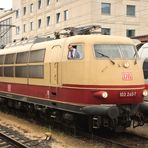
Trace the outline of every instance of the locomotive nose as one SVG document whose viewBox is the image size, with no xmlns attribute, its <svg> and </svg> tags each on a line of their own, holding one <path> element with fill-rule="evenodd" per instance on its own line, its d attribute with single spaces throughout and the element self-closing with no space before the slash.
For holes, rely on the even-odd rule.
<svg viewBox="0 0 148 148">
<path fill-rule="evenodd" d="M 91 106 L 86 106 L 82 108 L 82 111 L 87 114 L 92 115 L 109 116 L 108 117 L 112 119 L 116 119 L 119 115 L 119 110 L 117 106 L 115 105 L 93 105 Z"/>
</svg>

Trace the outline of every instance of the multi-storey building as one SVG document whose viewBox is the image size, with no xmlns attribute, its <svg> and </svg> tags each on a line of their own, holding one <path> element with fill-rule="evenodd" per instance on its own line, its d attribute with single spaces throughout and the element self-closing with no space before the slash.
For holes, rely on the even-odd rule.
<svg viewBox="0 0 148 148">
<path fill-rule="evenodd" d="M 140 35 L 148 34 L 147 25 L 148 27 L 148 0 L 13 0 L 13 10 L 16 10 L 16 14 L 13 17 L 13 24 L 17 26 L 16 29 L 13 33 L 13 38 L 18 39 L 16 38 L 26 37 L 43 36 L 47 36 L 51 34 L 56 31 L 60 30 L 66 27 L 84 26 L 85 25 L 96 24 L 101 25 L 101 30 L 102 34 L 107 34 L 123 36 L 128 36 L 128 37 Z"/>
</svg>

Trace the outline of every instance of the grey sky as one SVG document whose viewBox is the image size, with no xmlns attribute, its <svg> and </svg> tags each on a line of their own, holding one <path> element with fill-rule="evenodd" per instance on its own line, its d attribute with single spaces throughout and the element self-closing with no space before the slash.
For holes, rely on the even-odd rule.
<svg viewBox="0 0 148 148">
<path fill-rule="evenodd" d="M 12 8 L 12 0 L 0 0 L 0 8 L 3 8 L 8 9 Z"/>
</svg>

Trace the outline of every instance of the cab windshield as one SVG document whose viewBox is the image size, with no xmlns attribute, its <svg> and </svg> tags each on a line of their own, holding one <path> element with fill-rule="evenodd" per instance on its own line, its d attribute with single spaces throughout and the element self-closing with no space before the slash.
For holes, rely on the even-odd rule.
<svg viewBox="0 0 148 148">
<path fill-rule="evenodd" d="M 108 57 L 112 59 L 120 58 L 127 59 L 133 59 L 137 58 L 138 54 L 137 56 L 137 52 L 134 46 L 133 45 L 117 44 L 95 44 L 94 47 L 95 54 L 96 58 L 106 58 Z"/>
</svg>

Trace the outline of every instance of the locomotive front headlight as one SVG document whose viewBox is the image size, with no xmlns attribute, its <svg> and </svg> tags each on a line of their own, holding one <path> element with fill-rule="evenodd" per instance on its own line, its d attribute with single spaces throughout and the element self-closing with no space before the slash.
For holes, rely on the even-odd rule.
<svg viewBox="0 0 148 148">
<path fill-rule="evenodd" d="M 124 68 L 127 68 L 131 65 L 127 62 L 125 62 L 123 65 Z"/>
<path fill-rule="evenodd" d="M 142 93 L 144 97 L 148 96 L 148 91 L 147 90 L 143 90 L 143 93 Z"/>
<path fill-rule="evenodd" d="M 106 92 L 102 92 L 102 96 L 103 98 L 107 98 L 108 97 L 108 93 Z"/>
<path fill-rule="evenodd" d="M 104 99 L 108 97 L 108 93 L 105 91 L 98 91 L 94 93 L 94 96 L 98 98 L 104 98 Z"/>
</svg>

